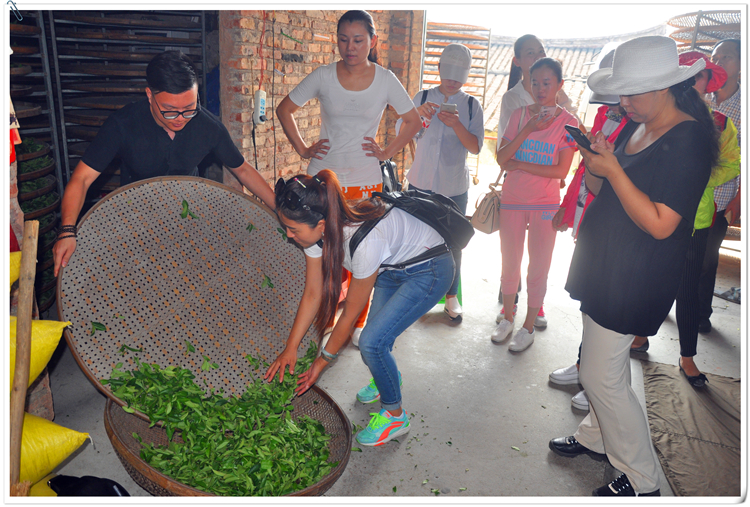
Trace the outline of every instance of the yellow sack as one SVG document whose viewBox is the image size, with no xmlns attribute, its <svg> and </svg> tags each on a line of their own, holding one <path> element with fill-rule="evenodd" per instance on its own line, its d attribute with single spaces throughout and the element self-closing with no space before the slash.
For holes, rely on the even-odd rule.
<svg viewBox="0 0 750 507">
<path fill-rule="evenodd" d="M 26 413 L 24 419 L 21 453 L 21 459 L 20 482 L 29 481 L 33 484 L 38 482 L 52 471 L 71 454 L 82 445 L 89 435 L 65 428 L 43 418 Z"/>
<path fill-rule="evenodd" d="M 18 280 L 20 273 L 22 251 L 17 252 L 11 252 L 9 257 L 10 261 L 10 286 L 12 286 L 16 280 Z"/>
<path fill-rule="evenodd" d="M 44 369 L 51 358 L 57 346 L 62 335 L 63 329 L 72 323 L 67 322 L 32 320 L 31 343 L 31 350 L 29 380 L 29 387 Z M 10 316 L 10 390 L 12 390 L 13 379 L 15 371 L 17 320 L 15 316 Z"/>
<path fill-rule="evenodd" d="M 58 495 L 46 483 L 53 477 L 55 477 L 55 474 L 49 474 L 32 486 L 29 492 L 29 496 L 36 497 L 44 496 L 49 497 L 55 497 Z"/>
</svg>

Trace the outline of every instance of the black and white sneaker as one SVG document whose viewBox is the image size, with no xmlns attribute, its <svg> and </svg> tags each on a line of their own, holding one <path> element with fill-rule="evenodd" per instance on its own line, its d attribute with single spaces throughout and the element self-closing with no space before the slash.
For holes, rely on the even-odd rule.
<svg viewBox="0 0 750 507">
<path fill-rule="evenodd" d="M 446 300 L 444 308 L 444 312 L 449 316 L 451 320 L 461 321 L 462 319 L 463 310 L 458 301 L 458 297 L 446 297 Z"/>
<path fill-rule="evenodd" d="M 660 496 L 660 490 L 658 489 L 652 492 L 646 493 L 636 493 L 629 481 L 626 474 L 622 474 L 612 482 L 593 491 L 593 496 L 617 496 L 621 497 L 630 496 Z"/>
</svg>

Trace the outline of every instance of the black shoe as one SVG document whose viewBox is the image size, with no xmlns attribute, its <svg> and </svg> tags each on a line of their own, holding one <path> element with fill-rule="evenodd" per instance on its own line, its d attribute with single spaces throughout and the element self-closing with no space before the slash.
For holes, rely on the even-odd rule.
<svg viewBox="0 0 750 507">
<path fill-rule="evenodd" d="M 658 489 L 652 492 L 637 494 L 634 490 L 627 477 L 626 474 L 622 474 L 616 479 L 610 483 L 597 489 L 593 490 L 593 496 L 618 496 L 622 497 L 627 496 L 660 496 L 660 490 Z"/>
<path fill-rule="evenodd" d="M 572 435 L 568 437 L 561 437 L 550 440 L 549 446 L 552 451 L 561 456 L 568 457 L 575 457 L 582 454 L 589 454 L 593 459 L 600 460 L 605 459 L 606 455 L 595 452 L 587 448 L 578 442 Z"/>
<path fill-rule="evenodd" d="M 694 388 L 704 388 L 708 382 L 707 377 L 702 373 L 696 376 L 689 376 L 683 369 L 680 363 L 680 359 L 678 359 L 678 365 L 680 370 L 686 378 L 691 386 Z"/>
<path fill-rule="evenodd" d="M 710 320 L 707 318 L 701 318 L 699 322 L 698 329 L 699 333 L 704 333 L 702 334 L 708 333 L 711 331 L 712 327 Z"/>
<path fill-rule="evenodd" d="M 635 352 L 644 353 L 648 351 L 650 345 L 649 342 L 648 338 L 647 338 L 644 344 L 639 347 L 635 348 L 631 347 L 630 352 Z"/>
</svg>

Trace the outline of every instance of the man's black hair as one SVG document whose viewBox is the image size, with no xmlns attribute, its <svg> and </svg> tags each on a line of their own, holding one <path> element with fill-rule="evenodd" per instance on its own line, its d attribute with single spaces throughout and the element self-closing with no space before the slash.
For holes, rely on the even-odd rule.
<svg viewBox="0 0 750 507">
<path fill-rule="evenodd" d="M 147 67 L 146 74 L 148 86 L 154 94 L 161 92 L 166 92 L 172 94 L 179 94 L 191 89 L 197 82 L 197 76 L 195 67 L 189 57 L 180 51 L 166 51 L 152 58 Z"/>
</svg>

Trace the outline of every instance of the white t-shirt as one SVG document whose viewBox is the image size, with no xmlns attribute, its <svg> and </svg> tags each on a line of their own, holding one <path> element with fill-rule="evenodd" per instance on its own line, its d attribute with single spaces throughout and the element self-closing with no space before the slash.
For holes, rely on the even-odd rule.
<svg viewBox="0 0 750 507">
<path fill-rule="evenodd" d="M 393 208 L 365 237 L 355 251 L 353 260 L 349 250 L 349 241 L 361 224 L 344 227 L 344 256 L 343 267 L 352 272 L 354 278 L 360 279 L 367 278 L 377 271 L 380 273 L 389 268 L 380 268 L 380 264 L 398 264 L 413 258 L 431 248 L 446 243 L 441 235 L 431 227 L 417 218 L 398 208 Z M 322 248 L 316 244 L 304 250 L 306 256 L 317 258 L 322 256 Z"/>
<path fill-rule="evenodd" d="M 321 118 L 320 139 L 329 139 L 330 150 L 322 159 L 311 159 L 307 169 L 307 174 L 314 175 L 322 169 L 329 169 L 335 172 L 342 187 L 370 185 L 382 183 L 382 176 L 377 158 L 368 156 L 362 147 L 365 137 L 375 138 L 384 109 L 389 103 L 400 116 L 415 108 L 410 97 L 400 82 L 391 71 L 376 64 L 374 80 L 367 89 L 360 91 L 350 91 L 343 88 L 337 79 L 336 62 L 318 68 L 306 77 L 289 93 L 290 100 L 300 107 L 313 98 L 318 98 L 320 102 Z"/>
<path fill-rule="evenodd" d="M 523 81 L 519 80 L 514 87 L 507 91 L 503 96 L 501 101 L 500 116 L 498 126 L 498 147 L 503 136 L 511 115 L 515 110 L 521 107 L 534 104 L 535 102 L 534 98 L 527 92 L 523 86 Z"/>
</svg>

